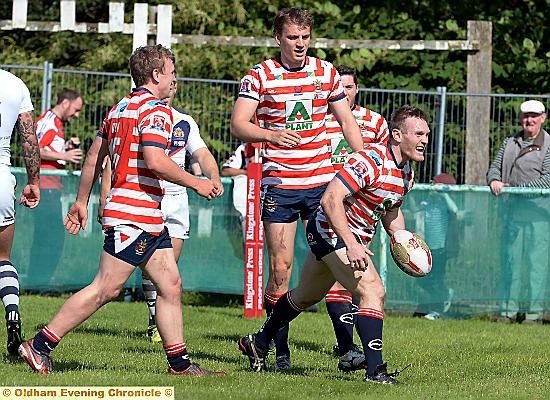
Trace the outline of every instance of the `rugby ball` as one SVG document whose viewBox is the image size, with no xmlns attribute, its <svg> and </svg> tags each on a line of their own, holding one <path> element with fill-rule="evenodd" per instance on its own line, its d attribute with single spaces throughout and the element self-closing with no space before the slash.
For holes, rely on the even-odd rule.
<svg viewBox="0 0 550 400">
<path fill-rule="evenodd" d="M 397 230 L 390 238 L 390 253 L 397 266 L 404 272 L 409 275 L 415 277 L 423 277 L 430 273 L 432 265 L 432 256 L 429 248 L 423 239 L 415 233 L 407 230 Z"/>
</svg>

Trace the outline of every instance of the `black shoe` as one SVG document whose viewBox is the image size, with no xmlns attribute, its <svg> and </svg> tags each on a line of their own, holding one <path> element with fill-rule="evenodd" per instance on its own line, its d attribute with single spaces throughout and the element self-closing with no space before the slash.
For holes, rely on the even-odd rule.
<svg viewBox="0 0 550 400">
<path fill-rule="evenodd" d="M 244 355 L 248 356 L 250 364 L 250 369 L 255 372 L 259 372 L 267 370 L 266 360 L 267 356 L 267 350 L 263 350 L 258 347 L 255 342 L 255 335 L 251 333 L 250 335 L 240 338 L 238 342 L 239 348 Z"/>
<path fill-rule="evenodd" d="M 365 356 L 356 345 L 353 345 L 353 348 L 351 349 L 345 354 L 339 358 L 338 369 L 343 372 L 351 372 L 362 369 L 366 369 L 367 367 Z"/>
<path fill-rule="evenodd" d="M 280 372 L 284 372 L 290 370 L 291 366 L 290 355 L 288 354 L 284 354 L 276 357 L 275 367 L 275 371 Z"/>
<path fill-rule="evenodd" d="M 387 362 L 377 366 L 376 370 L 374 375 L 368 375 L 368 371 L 364 379 L 365 382 L 372 382 L 384 384 L 399 384 L 400 382 L 395 379 L 394 380 L 394 376 L 398 376 L 402 371 L 396 371 L 392 373 L 387 373 Z"/>
<path fill-rule="evenodd" d="M 7 327 L 7 350 L 9 354 L 14 355 L 18 355 L 18 349 L 20 345 L 21 345 L 23 341 L 21 331 L 21 321 L 7 321 L 6 325 Z"/>
</svg>

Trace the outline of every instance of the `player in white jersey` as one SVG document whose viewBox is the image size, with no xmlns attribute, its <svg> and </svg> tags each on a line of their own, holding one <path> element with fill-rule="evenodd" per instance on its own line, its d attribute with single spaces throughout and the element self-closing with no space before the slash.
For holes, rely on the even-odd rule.
<svg viewBox="0 0 550 400">
<path fill-rule="evenodd" d="M 10 355 L 16 355 L 18 347 L 22 343 L 21 328 L 21 319 L 19 309 L 19 284 L 18 273 L 14 265 L 10 262 L 15 229 L 15 196 L 16 180 L 10 169 L 10 159 L 11 155 L 10 146 L 13 131 L 15 127 L 21 137 L 21 152 L 27 171 L 27 183 L 23 189 L 19 203 L 30 208 L 34 208 L 39 204 L 40 196 L 39 184 L 40 162 L 40 155 L 37 138 L 34 129 L 34 109 L 28 88 L 22 80 L 11 73 L 0 68 L 0 135 L 0 297 L 4 305 L 7 330 L 7 350 Z"/>
<path fill-rule="evenodd" d="M 334 286 L 330 289 L 325 299 L 327 310 L 332 322 L 337 341 L 333 352 L 339 357 L 338 368 L 344 372 L 364 368 L 365 356 L 353 341 L 353 331 L 357 308 L 357 301 L 352 302 L 352 295 L 337 281 Z M 365 147 L 371 143 L 380 143 L 384 144 L 388 141 L 389 133 L 386 119 L 378 113 L 367 108 L 360 106 L 355 102 L 358 91 L 358 81 L 355 69 L 344 65 L 335 67 L 340 75 L 349 106 L 359 126 Z M 344 137 L 341 128 L 333 114 L 329 114 L 326 118 L 327 135 L 331 143 L 331 160 L 336 172 L 341 169 L 347 156 L 352 152 Z"/>
<path fill-rule="evenodd" d="M 403 106 L 392 113 L 390 138 L 387 145 L 374 144 L 349 156 L 341 170 L 330 183 L 321 200 L 321 205 L 307 228 L 307 239 L 311 249 L 306 258 L 298 286 L 279 299 L 271 315 L 257 333 L 239 339 L 239 349 L 249 358 L 251 370 L 258 371 L 265 369 L 269 342 L 280 328 L 286 325 L 308 307 L 323 298 L 335 282 L 339 282 L 360 300 L 356 324 L 368 364 L 364 381 L 388 384 L 397 384 L 396 373 L 389 373 L 382 357 L 383 310 L 385 291 L 381 280 L 370 258 L 373 254 L 368 247 L 380 219 L 388 235 L 406 227 L 400 207 L 404 197 L 413 186 L 413 173 L 409 161 L 423 161 L 429 133 L 428 118 L 425 112 L 415 107 Z"/>
<path fill-rule="evenodd" d="M 280 51 L 278 55 L 253 67 L 241 81 L 239 96 L 235 103 L 231 120 L 232 135 L 246 142 L 263 142 L 262 215 L 269 258 L 269 276 L 265 294 L 264 304 L 268 315 L 279 297 L 287 292 L 294 256 L 294 245 L 298 218 L 305 226 L 315 210 L 328 183 L 335 174 L 330 159 L 329 142 L 326 135 L 325 118 L 329 108 L 338 120 L 350 147 L 356 151 L 363 147 L 359 129 L 347 104 L 339 75 L 331 63 L 307 55 L 313 22 L 311 14 L 306 10 L 295 8 L 286 8 L 279 11 L 274 21 L 273 34 Z M 288 347 L 288 327 L 284 327 L 275 339 L 277 357 L 276 370 L 286 370 L 290 369 L 290 351 Z M 254 118 L 258 125 L 250 121 Z"/>
<path fill-rule="evenodd" d="M 168 154 L 173 161 L 184 171 L 186 163 L 186 154 L 189 153 L 198 164 L 203 174 L 210 179 L 216 191 L 216 197 L 220 196 L 225 192 L 220 179 L 219 170 L 216 161 L 200 135 L 199 127 L 192 117 L 179 111 L 173 107 L 173 100 L 177 90 L 177 82 L 166 101 L 171 106 L 174 122 Z M 176 262 L 178 262 L 184 245 L 184 240 L 189 238 L 190 225 L 189 220 L 189 209 L 187 188 L 170 182 L 164 181 L 165 194 L 161 203 L 161 209 L 164 217 L 164 221 L 171 240 Z M 157 292 L 155 286 L 147 276 L 143 274 L 142 286 L 149 310 L 149 325 L 147 331 L 147 336 L 151 342 L 161 342 L 156 325 L 155 317 Z"/>
</svg>

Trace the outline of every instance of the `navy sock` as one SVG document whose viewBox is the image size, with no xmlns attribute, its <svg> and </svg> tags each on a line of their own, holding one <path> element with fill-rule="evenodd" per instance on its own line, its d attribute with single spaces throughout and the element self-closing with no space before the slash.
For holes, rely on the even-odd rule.
<svg viewBox="0 0 550 400">
<path fill-rule="evenodd" d="M 287 292 L 276 303 L 264 324 L 256 336 L 256 339 L 260 347 L 267 349 L 271 339 L 275 339 L 277 344 L 277 336 L 281 337 L 282 335 L 281 331 L 286 332 L 286 340 L 288 337 L 288 330 L 289 322 L 295 318 L 303 311 L 293 304 L 291 297 L 291 292 Z M 277 355 L 290 354 L 288 347 L 288 343 L 285 343 L 287 353 L 281 352 L 277 347 Z"/>
<path fill-rule="evenodd" d="M 175 371 L 180 372 L 186 370 L 191 364 L 189 356 L 187 352 L 185 343 L 180 343 L 172 345 L 163 345 L 166 354 L 169 366 Z"/>
<path fill-rule="evenodd" d="M 53 351 L 62 339 L 55 334 L 46 326 L 40 331 L 36 334 L 33 341 L 33 345 L 34 349 L 44 354 L 49 355 L 51 351 Z"/>
<path fill-rule="evenodd" d="M 383 364 L 382 351 L 383 313 L 384 312 L 369 308 L 360 308 L 358 313 L 357 322 L 357 327 L 363 347 L 363 349 L 367 363 L 367 371 L 368 375 L 374 375 L 377 366 Z"/>
<path fill-rule="evenodd" d="M 280 328 L 272 337 L 275 343 L 276 353 L 277 356 L 284 355 L 284 354 L 289 355 L 290 351 L 288 345 L 288 337 L 289 327 L 288 323 L 280 327 Z M 274 295 L 270 294 L 266 292 L 264 298 L 264 302 L 267 316 L 269 317 L 272 313 L 275 305 L 282 296 Z"/>
<path fill-rule="evenodd" d="M 327 311 L 331 319 L 338 345 L 339 351 L 341 356 L 345 355 L 352 348 L 353 342 L 353 326 L 354 314 L 352 314 L 352 306 L 350 293 L 346 291 L 330 291 L 325 298 Z"/>
</svg>

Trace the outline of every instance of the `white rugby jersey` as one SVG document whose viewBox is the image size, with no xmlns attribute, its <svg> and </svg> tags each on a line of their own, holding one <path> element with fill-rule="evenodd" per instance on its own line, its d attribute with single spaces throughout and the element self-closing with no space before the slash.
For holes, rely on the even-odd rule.
<svg viewBox="0 0 550 400">
<path fill-rule="evenodd" d="M 363 245 L 369 245 L 375 232 L 376 225 L 388 210 L 400 206 L 404 197 L 412 188 L 414 184 L 413 177 L 413 172 L 408 161 L 401 169 L 397 166 L 393 153 L 389 145 L 377 144 L 372 144 L 364 149 L 350 155 L 336 176 L 346 185 L 352 195 L 345 198 L 344 203 L 347 221 L 352 232 L 359 237 Z M 315 223 L 319 232 L 323 238 L 335 245 L 337 238 L 335 233 L 330 227 L 322 208 L 320 207 Z"/>
<path fill-rule="evenodd" d="M 13 129 L 20 114 L 34 110 L 29 91 L 24 82 L 19 78 L 6 70 L 0 69 L 0 166 L 1 169 L 8 169 L 11 164 L 10 159 L 11 152 L 10 146 Z"/>
<path fill-rule="evenodd" d="M 380 114 L 369 109 L 355 104 L 352 109 L 352 113 L 355 117 L 361 132 L 362 137 L 365 145 L 372 143 L 379 143 L 386 144 L 389 137 L 388 125 L 385 118 Z M 353 152 L 345 139 L 341 128 L 335 116 L 331 113 L 326 116 L 326 125 L 327 135 L 330 141 L 331 147 L 331 161 L 336 171 L 341 169 L 347 156 Z"/>
<path fill-rule="evenodd" d="M 259 102 L 256 112 L 256 117 L 260 127 L 272 130 L 290 129 L 299 132 L 301 139 L 301 144 L 291 149 L 266 142 L 263 155 L 263 175 L 262 184 L 289 189 L 302 189 L 320 186 L 330 181 L 335 174 L 330 159 L 329 142 L 326 136 L 325 120 L 329 102 L 345 101 L 345 94 L 338 72 L 331 63 L 312 57 L 306 57 L 304 67 L 287 70 L 282 64 L 279 55 L 253 67 L 241 81 L 239 96 L 252 99 Z"/>
<path fill-rule="evenodd" d="M 171 106 L 174 121 L 168 154 L 172 159 L 183 170 L 185 167 L 186 153 L 191 154 L 201 148 L 207 147 L 204 141 L 201 137 L 198 125 L 190 115 L 182 113 Z M 186 192 L 186 187 L 181 186 L 168 181 L 164 181 L 165 194 L 176 194 Z"/>
</svg>

